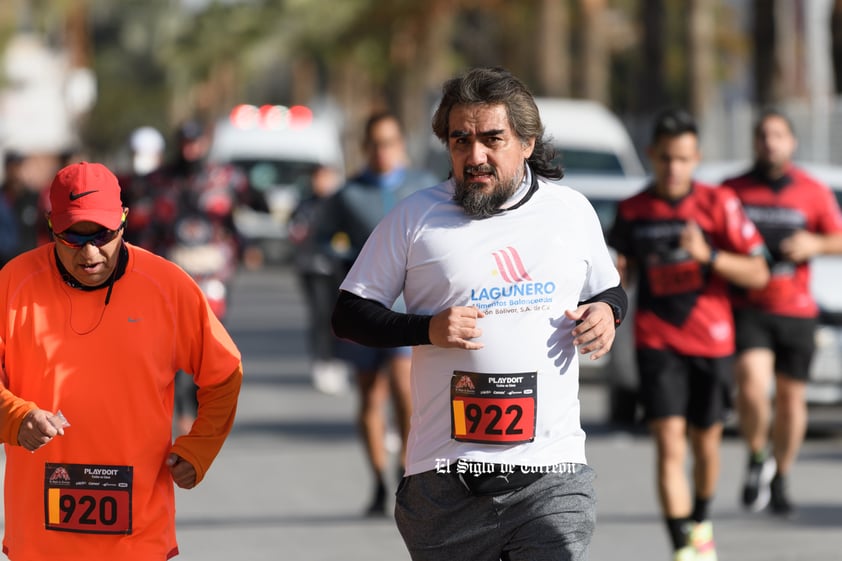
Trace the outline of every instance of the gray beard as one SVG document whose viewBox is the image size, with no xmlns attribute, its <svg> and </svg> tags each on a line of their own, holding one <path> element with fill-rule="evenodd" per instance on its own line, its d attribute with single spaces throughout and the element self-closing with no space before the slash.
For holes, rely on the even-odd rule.
<svg viewBox="0 0 842 561">
<path fill-rule="evenodd" d="M 505 203 L 516 191 L 519 181 L 512 178 L 505 182 L 499 182 L 490 193 L 486 194 L 480 190 L 482 184 L 477 185 L 463 181 L 456 182 L 453 200 L 462 207 L 466 214 L 473 218 L 484 219 L 492 216 L 497 213 L 501 205 Z"/>
</svg>

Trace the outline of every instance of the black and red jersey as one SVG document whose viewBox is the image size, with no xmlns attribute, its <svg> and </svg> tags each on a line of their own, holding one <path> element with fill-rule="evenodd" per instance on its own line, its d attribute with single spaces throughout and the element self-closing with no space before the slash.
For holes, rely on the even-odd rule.
<svg viewBox="0 0 842 561">
<path fill-rule="evenodd" d="M 767 178 L 756 169 L 725 182 L 741 200 L 747 214 L 756 225 L 764 239 L 771 256 L 771 280 L 765 288 L 760 290 L 738 290 L 734 292 L 734 307 L 754 307 L 773 314 L 795 317 L 815 317 L 819 311 L 810 290 L 810 270 L 808 262 L 794 263 L 783 258 L 780 251 L 780 242 L 799 230 L 823 234 L 842 233 L 842 215 L 835 197 L 828 187 L 797 167 L 791 167 L 783 177 L 774 181 Z"/>
<path fill-rule="evenodd" d="M 727 281 L 691 257 L 679 244 L 681 231 L 691 222 L 697 223 L 712 248 L 743 254 L 760 254 L 763 250 L 763 241 L 756 228 L 746 216 L 738 199 L 730 189 L 694 183 L 689 193 L 679 200 L 667 200 L 656 195 L 652 187 L 620 203 L 616 220 L 609 235 L 609 244 L 635 264 L 638 272 L 637 305 L 634 327 L 637 348 L 664 349 L 691 356 L 720 357 L 734 352 L 733 320 Z"/>
</svg>

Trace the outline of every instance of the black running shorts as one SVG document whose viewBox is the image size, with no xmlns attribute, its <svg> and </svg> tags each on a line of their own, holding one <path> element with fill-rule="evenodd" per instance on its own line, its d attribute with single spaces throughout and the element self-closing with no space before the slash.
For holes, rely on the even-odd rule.
<svg viewBox="0 0 842 561">
<path fill-rule="evenodd" d="M 807 380 L 813 355 L 815 351 L 815 333 L 818 321 L 814 318 L 803 318 L 775 315 L 755 309 L 738 309 L 734 310 L 737 352 L 755 348 L 771 349 L 775 355 L 775 373 L 799 380 Z"/>
<path fill-rule="evenodd" d="M 672 416 L 684 417 L 691 426 L 704 429 L 724 420 L 731 407 L 732 401 L 731 396 L 733 384 L 733 357 L 716 358 L 685 356 L 671 351 L 650 349 L 637 349 L 638 368 L 640 380 L 639 393 L 646 422 Z"/>
</svg>

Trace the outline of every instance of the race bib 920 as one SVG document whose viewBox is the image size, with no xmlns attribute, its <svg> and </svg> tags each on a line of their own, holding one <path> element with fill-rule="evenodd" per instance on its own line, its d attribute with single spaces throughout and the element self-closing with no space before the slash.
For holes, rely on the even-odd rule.
<svg viewBox="0 0 842 561">
<path fill-rule="evenodd" d="M 44 487 L 45 529 L 84 533 L 121 534 L 132 534 L 132 489 L 133 467 L 127 466 L 46 463 L 45 468 Z"/>
</svg>

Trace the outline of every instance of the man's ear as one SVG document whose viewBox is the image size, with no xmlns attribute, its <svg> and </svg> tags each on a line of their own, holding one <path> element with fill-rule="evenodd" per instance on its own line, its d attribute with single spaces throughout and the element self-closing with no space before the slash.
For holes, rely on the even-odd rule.
<svg viewBox="0 0 842 561">
<path fill-rule="evenodd" d="M 531 156 L 534 151 L 536 140 L 534 136 L 528 141 L 523 143 L 523 148 L 522 153 L 523 151 L 524 160 L 528 160 Z"/>
</svg>

